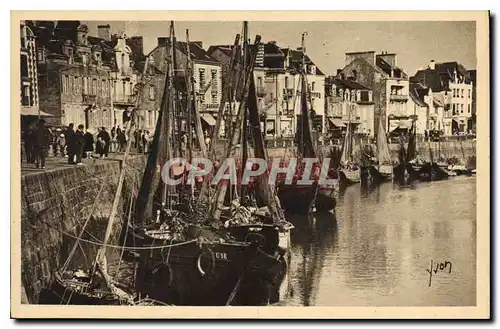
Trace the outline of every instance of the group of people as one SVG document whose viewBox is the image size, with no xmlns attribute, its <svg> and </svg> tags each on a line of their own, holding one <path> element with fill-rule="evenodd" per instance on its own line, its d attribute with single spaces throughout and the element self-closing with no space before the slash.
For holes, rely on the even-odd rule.
<svg viewBox="0 0 500 329">
<path fill-rule="evenodd" d="M 45 169 L 45 160 L 51 148 L 54 156 L 68 157 L 68 164 L 82 165 L 82 159 L 88 158 L 92 158 L 96 155 L 101 158 L 107 158 L 110 152 L 124 152 L 126 148 L 128 137 L 124 130 L 119 127 L 113 127 L 109 133 L 105 127 L 99 127 L 96 132 L 91 129 L 85 129 L 84 125 L 80 124 L 75 129 L 75 125 L 71 122 L 66 128 L 56 127 L 49 128 L 45 124 L 45 120 L 40 119 L 34 129 L 30 128 L 23 130 L 22 138 L 24 145 L 24 151 L 26 162 L 31 164 L 35 164 L 36 168 Z M 138 152 L 142 153 L 147 151 L 151 139 L 148 131 L 136 130 L 133 134 L 135 148 Z"/>
</svg>

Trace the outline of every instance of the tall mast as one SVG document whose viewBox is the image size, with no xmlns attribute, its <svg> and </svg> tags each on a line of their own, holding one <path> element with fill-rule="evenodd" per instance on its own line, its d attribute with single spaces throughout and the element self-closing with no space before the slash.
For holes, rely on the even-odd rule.
<svg viewBox="0 0 500 329">
<path fill-rule="evenodd" d="M 232 137 L 231 143 L 227 149 L 226 158 L 234 156 L 235 150 L 235 146 L 240 138 L 241 132 L 243 116 L 243 112 L 247 105 L 247 101 L 249 96 L 249 90 L 250 82 L 253 77 L 253 69 L 255 62 L 256 54 L 251 54 L 247 72 L 245 74 L 246 79 L 243 86 L 243 98 L 239 106 L 235 128 Z M 211 213 L 213 220 L 218 220 L 221 214 L 221 210 L 228 187 L 226 182 L 221 182 L 217 188 L 216 196 Z M 255 45 L 257 48 L 260 43 L 261 37 L 257 34 L 255 41 Z"/>
<path fill-rule="evenodd" d="M 242 165 L 241 172 L 245 169 L 248 156 L 248 106 L 245 106 L 243 110 L 244 110 L 243 119 L 243 130 L 241 142 L 242 146 Z M 246 70 L 248 62 L 248 22 L 244 20 L 243 27 L 243 69 L 244 74 L 243 76 L 245 82 L 246 80 Z M 241 202 L 244 202 L 245 198 L 246 187 L 242 183 L 240 191 Z M 253 76 L 253 70 L 251 74 Z"/>
<path fill-rule="evenodd" d="M 186 97 L 187 105 L 187 119 L 186 123 L 187 135 L 188 136 L 187 141 L 187 148 L 189 155 L 189 160 L 193 159 L 192 158 L 192 127 L 191 123 L 192 119 L 193 96 L 192 98 L 193 88 L 192 83 L 193 69 L 192 67 L 189 36 L 189 31 L 190 30 L 186 29 L 186 47 L 187 52 L 186 75 L 186 85 L 187 93 Z"/>
<path fill-rule="evenodd" d="M 227 125 L 228 129 L 226 132 L 226 137 L 230 142 L 231 140 L 230 128 L 232 124 L 232 117 L 233 87 L 233 83 L 236 76 L 237 58 L 239 58 L 238 47 L 240 40 L 240 34 L 237 33 L 232 50 L 232 54 L 229 67 L 228 68 L 229 70 L 224 81 L 222 98 L 220 103 L 215 127 L 212 135 L 211 142 L 209 147 L 208 154 L 212 159 L 212 161 L 215 161 L 215 149 L 223 118 L 226 111 L 226 104 L 229 100 L 228 122 Z M 207 201 L 207 191 L 209 180 L 204 180 L 200 194 L 200 201 Z"/>
<path fill-rule="evenodd" d="M 175 22 L 171 21 L 170 30 L 171 28 L 171 59 L 172 63 L 171 68 L 171 73 L 172 79 L 171 90 L 173 90 L 172 97 L 172 110 L 171 110 L 173 122 L 172 123 L 172 128 L 173 132 L 172 137 L 172 141 L 173 146 L 172 148 L 174 158 L 179 154 L 180 148 L 179 138 L 180 131 L 182 118 L 180 114 L 178 103 L 179 97 L 179 92 L 176 86 L 177 82 L 178 84 L 177 73 L 178 69 L 176 51 L 177 43 L 175 35 L 175 28 L 174 23 Z"/>
</svg>

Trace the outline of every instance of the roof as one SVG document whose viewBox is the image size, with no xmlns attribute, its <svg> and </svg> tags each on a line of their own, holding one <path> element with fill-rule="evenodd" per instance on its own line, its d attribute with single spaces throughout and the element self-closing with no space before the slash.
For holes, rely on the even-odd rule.
<svg viewBox="0 0 500 329">
<path fill-rule="evenodd" d="M 402 78 L 407 77 L 406 72 L 405 74 L 403 70 L 396 66 L 392 67 L 389 63 L 382 58 L 380 57 L 376 57 L 376 65 L 383 71 L 388 75 L 395 74 L 393 75 L 398 76 Z"/>
<path fill-rule="evenodd" d="M 359 83 L 353 80 L 347 79 L 332 79 L 331 82 L 340 88 L 346 88 L 352 90 L 371 90 L 367 87 L 366 87 Z"/>
<path fill-rule="evenodd" d="M 467 71 L 463 65 L 458 63 L 459 62 L 453 61 L 455 62 L 436 63 L 435 65 L 436 71 L 437 71 L 441 74 L 446 74 L 451 77 L 453 77 L 453 72 L 456 70 L 460 75 L 465 76 L 467 81 L 469 79 L 469 75 Z"/>
<path fill-rule="evenodd" d="M 153 65 L 150 61 L 150 63 L 148 63 L 148 67 L 150 70 L 154 70 L 154 74 L 164 74 L 164 72 L 159 69 L 154 63 Z M 135 62 L 135 67 L 138 71 L 142 73 L 144 69 L 145 61 Z"/>
<path fill-rule="evenodd" d="M 283 48 L 283 54 L 288 54 L 286 55 L 290 57 L 290 64 L 291 68 L 298 70 L 301 68 L 302 64 L 302 52 L 300 51 L 287 48 Z M 308 64 L 312 64 L 316 65 L 316 75 L 325 75 L 310 58 L 306 53 L 305 58 L 305 63 Z"/>
<path fill-rule="evenodd" d="M 210 57 L 214 51 L 218 49 L 219 50 L 223 52 L 226 55 L 230 57 L 232 56 L 232 49 L 233 45 L 213 45 L 208 48 L 207 53 Z"/>
<path fill-rule="evenodd" d="M 425 102 L 425 96 L 427 96 L 429 91 L 429 88 L 424 88 L 421 84 L 417 83 L 410 83 L 409 86 L 409 94 L 413 101 L 418 105 L 424 107 L 428 106 Z"/>
<path fill-rule="evenodd" d="M 265 44 L 264 45 L 264 56 L 285 56 L 283 52 L 279 46 L 275 43 L 273 42 L 269 42 Z"/>
<path fill-rule="evenodd" d="M 419 70 L 414 76 L 410 78 L 410 82 L 415 83 L 419 83 L 428 88 L 431 88 L 435 92 L 440 92 L 444 90 L 448 90 L 448 80 L 443 78 L 438 72 L 437 70 L 432 70 L 428 68 L 424 70 Z"/>
<path fill-rule="evenodd" d="M 198 42 L 189 42 L 189 50 L 191 54 L 191 59 L 197 61 L 201 61 L 215 64 L 219 64 L 221 63 L 209 55 L 207 51 L 206 51 L 200 46 Z M 180 41 L 176 41 L 176 48 L 186 55 L 187 55 L 188 51 L 187 42 Z M 148 54 L 150 55 L 158 49 L 165 48 L 165 45 L 158 45 Z M 171 38 L 167 37 L 161 39 L 163 41 L 167 41 Z"/>
</svg>

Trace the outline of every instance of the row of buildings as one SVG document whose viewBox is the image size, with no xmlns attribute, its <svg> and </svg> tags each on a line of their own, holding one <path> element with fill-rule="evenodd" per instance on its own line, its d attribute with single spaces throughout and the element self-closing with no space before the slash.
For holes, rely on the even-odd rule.
<svg viewBox="0 0 500 329">
<path fill-rule="evenodd" d="M 142 37 L 111 34 L 111 25 L 99 25 L 97 37 L 89 35 L 88 27 L 77 21 L 26 21 L 21 24 L 21 115 L 35 115 L 40 111 L 51 115 L 49 119 L 54 125 L 83 124 L 88 128 L 121 126 L 128 109 L 135 107 L 139 108 L 139 128 L 153 131 L 158 115 L 165 78 L 167 37 L 159 37 L 157 46 L 148 54 L 144 54 Z M 468 71 L 458 62 L 437 63 L 433 61 L 410 77 L 397 64 L 397 55 L 384 52 L 367 51 L 346 53 L 345 66 L 332 75 L 325 75 L 307 54 L 305 60 L 309 93 L 315 130 L 324 134 L 341 134 L 349 125 L 358 134 L 375 137 L 381 120 L 386 131 L 392 134 L 405 133 L 415 120 L 418 135 L 429 131 L 440 131 L 443 135 L 464 134 L 475 129 L 475 70 Z M 256 58 L 255 73 L 256 91 L 263 128 L 267 138 L 292 137 L 296 131 L 300 92 L 299 73 L 302 68 L 302 50 L 280 47 L 274 40 L 260 45 Z M 187 58 L 189 53 L 194 64 L 195 90 L 204 128 L 209 131 L 214 125 L 222 95 L 222 85 L 227 76 L 233 45 L 212 45 L 205 49 L 199 40 L 188 43 L 177 41 L 175 49 L 179 66 L 178 75 L 179 81 L 185 81 Z M 186 96 L 181 88 L 180 95 L 184 101 Z"/>
</svg>

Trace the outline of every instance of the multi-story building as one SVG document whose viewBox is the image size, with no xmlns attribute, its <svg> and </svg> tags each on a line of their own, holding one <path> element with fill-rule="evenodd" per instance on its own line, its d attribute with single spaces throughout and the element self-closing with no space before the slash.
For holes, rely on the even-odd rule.
<svg viewBox="0 0 500 329">
<path fill-rule="evenodd" d="M 30 27 L 26 25 L 24 21 L 21 21 L 20 30 L 21 41 L 20 46 L 20 57 L 21 77 L 20 81 L 21 83 L 20 87 L 21 115 L 38 115 L 39 107 L 39 98 L 37 72 L 36 51 L 36 38 Z"/>
<path fill-rule="evenodd" d="M 468 72 L 462 65 L 456 62 L 436 63 L 432 60 L 427 68 L 418 70 L 416 74 L 411 79 L 412 82 L 419 83 L 424 86 L 431 89 L 435 93 L 441 93 L 445 113 L 444 128 L 445 134 L 451 134 L 466 133 L 472 129 L 473 100 L 473 85 Z"/>
<path fill-rule="evenodd" d="M 391 121 L 401 121 L 403 118 L 399 115 L 404 113 L 409 98 L 408 93 L 408 78 L 404 71 L 397 66 L 397 59 L 396 54 L 390 54 L 384 51 L 380 54 L 376 54 L 375 51 L 366 51 L 362 52 L 352 52 L 346 53 L 346 64 L 344 68 L 337 71 L 337 76 L 344 79 L 348 77 L 372 90 L 375 107 L 374 120 L 376 124 L 374 124 L 375 136 L 378 130 L 378 121 L 380 116 L 385 124 L 384 125 L 387 132 Z"/>
<path fill-rule="evenodd" d="M 198 107 L 202 120 L 202 124 L 204 131 L 211 132 L 216 123 L 216 119 L 222 96 L 222 64 L 218 61 L 210 56 L 203 48 L 202 42 L 198 41 L 189 42 L 189 50 L 194 69 L 194 90 L 197 96 Z M 187 62 L 188 46 L 187 42 L 176 41 L 176 59 L 178 67 L 177 75 L 179 85 L 185 85 L 185 78 Z M 159 70 L 163 72 L 168 68 L 165 59 L 167 55 L 167 42 L 169 42 L 169 37 L 159 37 L 157 46 L 152 50 L 148 56 L 154 60 Z M 186 97 L 185 92 L 181 97 Z"/>
<path fill-rule="evenodd" d="M 300 48 L 296 50 L 288 48 L 280 48 L 275 41 L 260 45 L 256 58 L 254 73 L 258 106 L 261 116 L 266 138 L 291 137 L 295 135 L 300 112 L 300 72 L 302 68 L 302 52 Z M 310 58 L 306 55 L 304 59 L 306 67 L 306 75 L 311 103 L 310 106 L 314 112 L 313 118 L 315 130 L 319 132 L 325 131 L 324 108 L 324 86 L 325 76 Z M 231 55 L 232 45 L 218 45 L 210 47 L 208 53 L 213 57 L 218 59 L 223 64 L 223 71 L 227 73 Z"/>
<path fill-rule="evenodd" d="M 359 83 L 351 79 L 344 79 L 333 77 L 327 77 L 325 81 L 325 114 L 328 121 L 327 127 L 329 131 L 345 131 L 348 124 L 351 124 L 353 133 L 367 136 L 374 137 L 374 107 L 372 91 Z"/>
<path fill-rule="evenodd" d="M 136 104 L 137 92 L 141 89 L 145 94 L 151 92 L 145 88 L 138 89 L 136 85 L 140 78 L 139 73 L 136 67 L 143 60 L 142 45 L 142 37 L 127 38 L 126 35 L 111 35 L 109 25 L 99 25 L 98 30 L 99 37 L 88 36 L 88 27 L 77 21 L 53 21 L 47 22 L 37 21 L 33 23 L 35 32 L 40 41 L 37 46 L 40 95 L 40 106 L 47 112 L 53 115 L 51 119 L 52 123 L 66 125 L 70 123 L 83 124 L 89 128 L 104 127 L 123 127 L 124 123 L 123 118 L 126 110 L 138 106 L 140 111 L 152 112 L 155 118 L 159 109 L 159 100 L 148 104 Z"/>
</svg>

